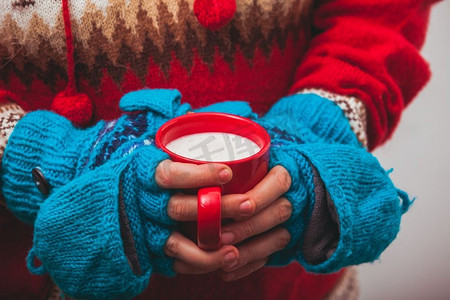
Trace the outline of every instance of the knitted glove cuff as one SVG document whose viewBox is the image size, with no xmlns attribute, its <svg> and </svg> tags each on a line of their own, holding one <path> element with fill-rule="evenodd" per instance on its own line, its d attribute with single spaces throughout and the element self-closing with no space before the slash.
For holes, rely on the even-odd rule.
<svg viewBox="0 0 450 300">
<path fill-rule="evenodd" d="M 355 134 L 362 145 L 366 148 L 368 147 L 367 124 L 367 114 L 365 106 L 363 102 L 359 99 L 355 97 L 348 96 L 344 96 L 326 91 L 321 89 L 304 89 L 297 94 L 315 94 L 323 98 L 328 99 L 338 105 L 344 113 L 349 123 L 351 128 Z"/>
<path fill-rule="evenodd" d="M 314 94 L 298 94 L 286 97 L 278 101 L 261 120 L 266 129 L 274 129 L 278 132 L 285 132 L 285 139 L 290 140 L 296 137 L 305 143 L 335 143 L 359 146 L 357 138 L 351 128 L 349 123 L 342 110 L 334 103 L 327 99 Z"/>
</svg>

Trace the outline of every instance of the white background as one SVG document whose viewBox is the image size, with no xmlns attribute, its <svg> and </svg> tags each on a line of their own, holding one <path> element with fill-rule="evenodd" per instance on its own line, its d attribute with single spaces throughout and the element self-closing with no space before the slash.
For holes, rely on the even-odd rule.
<svg viewBox="0 0 450 300">
<path fill-rule="evenodd" d="M 433 75 L 431 81 L 404 113 L 399 127 L 391 140 L 385 145 L 374 152 L 386 169 L 393 166 L 394 170 L 391 176 L 396 185 L 417 198 L 410 211 L 404 215 L 398 237 L 376 262 L 359 267 L 361 291 L 361 299 L 450 299 L 450 89 L 450 1 L 447 0 L 436 5 L 432 11 L 426 44 L 422 50 L 422 54 L 430 64 Z"/>
</svg>

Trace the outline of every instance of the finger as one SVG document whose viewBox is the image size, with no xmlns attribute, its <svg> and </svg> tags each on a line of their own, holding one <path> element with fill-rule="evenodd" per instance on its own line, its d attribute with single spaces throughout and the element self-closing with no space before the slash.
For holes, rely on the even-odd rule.
<svg viewBox="0 0 450 300">
<path fill-rule="evenodd" d="M 170 160 L 163 160 L 157 167 L 155 177 L 157 186 L 168 189 L 173 189 L 180 188 L 182 189 L 224 184 L 230 181 L 232 177 L 232 171 L 228 166 L 218 163 L 211 163 L 199 165 L 185 163 L 173 162 Z"/>
<path fill-rule="evenodd" d="M 232 246 L 224 246 L 215 251 L 205 251 L 201 249 L 193 242 L 177 232 L 173 232 L 169 237 L 164 247 L 165 254 L 178 260 L 188 265 L 193 269 L 201 270 L 205 273 L 213 271 L 225 266 L 232 266 L 236 264 L 239 256 L 239 253 L 236 247 Z"/>
<path fill-rule="evenodd" d="M 264 267 L 268 260 L 268 257 L 261 259 L 248 264 L 241 268 L 231 272 L 223 272 L 221 276 L 224 281 L 232 281 L 240 279 L 247 276 L 263 267 Z"/>
<path fill-rule="evenodd" d="M 234 271 L 244 266 L 253 262 L 258 261 L 286 247 L 290 240 L 290 235 L 288 231 L 284 228 L 279 227 L 257 237 L 242 245 L 238 247 L 239 253 L 238 263 L 234 265 L 229 265 L 222 268 L 223 271 L 228 272 Z"/>
<path fill-rule="evenodd" d="M 289 173 L 284 167 L 277 165 L 269 171 L 269 172 L 260 183 L 259 183 L 251 190 L 247 193 L 250 197 L 250 201 L 252 206 L 254 207 L 252 215 L 253 215 L 269 205 L 289 190 L 291 183 L 291 178 Z"/>
<path fill-rule="evenodd" d="M 235 244 L 251 237 L 267 231 L 287 221 L 290 217 L 292 213 L 292 204 L 285 198 L 282 197 L 257 214 L 240 222 L 236 222 L 225 225 L 222 229 L 222 244 Z"/>
<path fill-rule="evenodd" d="M 171 197 L 168 203 L 167 211 L 170 218 L 177 221 L 193 221 L 197 220 L 197 195 L 189 195 L 178 193 Z M 232 218 L 234 219 L 241 218 L 247 214 L 247 211 L 241 209 L 241 205 L 250 199 L 249 195 L 241 194 L 222 195 L 221 202 L 221 210 L 222 218 Z"/>
</svg>

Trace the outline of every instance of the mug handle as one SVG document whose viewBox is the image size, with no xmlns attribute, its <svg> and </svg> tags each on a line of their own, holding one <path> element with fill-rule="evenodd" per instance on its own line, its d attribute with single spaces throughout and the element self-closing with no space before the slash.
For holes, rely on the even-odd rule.
<svg viewBox="0 0 450 300">
<path fill-rule="evenodd" d="M 211 187 L 199 188 L 197 200 L 198 208 L 197 233 L 197 243 L 200 248 L 204 250 L 215 250 L 221 247 L 221 195 L 222 191 L 220 186 L 215 186 Z"/>
</svg>

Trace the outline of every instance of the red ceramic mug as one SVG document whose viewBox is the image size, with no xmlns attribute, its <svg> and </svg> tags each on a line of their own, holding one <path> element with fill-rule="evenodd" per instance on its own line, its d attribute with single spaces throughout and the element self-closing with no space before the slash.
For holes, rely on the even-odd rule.
<svg viewBox="0 0 450 300">
<path fill-rule="evenodd" d="M 221 214 L 220 210 L 222 194 L 244 193 L 250 190 L 265 177 L 268 171 L 269 158 L 270 138 L 265 129 L 253 121 L 249 119 L 234 115 L 222 113 L 192 113 L 175 118 L 162 125 L 156 134 L 156 144 L 176 162 L 199 164 L 211 162 L 200 159 L 195 159 L 180 155 L 171 151 L 166 147 L 170 142 L 187 135 L 203 133 L 227 133 L 237 135 L 252 141 L 261 149 L 254 154 L 238 160 L 212 161 L 228 165 L 234 174 L 230 182 L 222 186 L 218 186 L 201 188 L 197 191 L 198 199 L 197 240 L 199 247 L 205 250 L 213 250 L 221 247 Z"/>
</svg>

